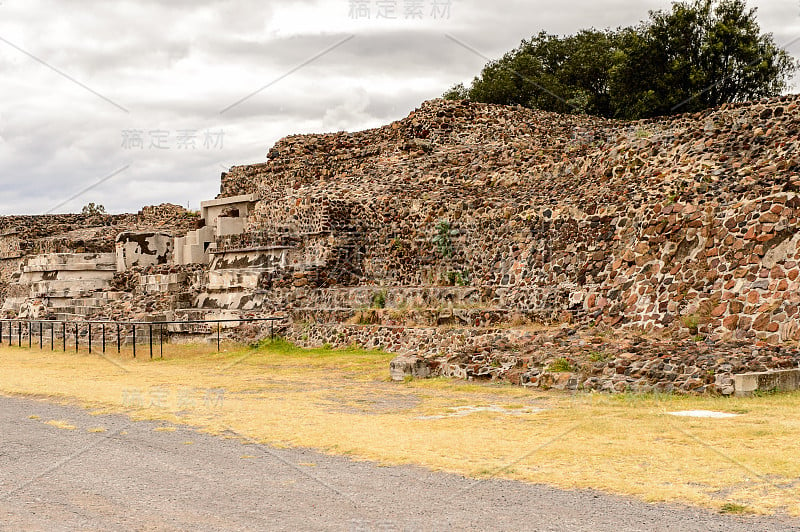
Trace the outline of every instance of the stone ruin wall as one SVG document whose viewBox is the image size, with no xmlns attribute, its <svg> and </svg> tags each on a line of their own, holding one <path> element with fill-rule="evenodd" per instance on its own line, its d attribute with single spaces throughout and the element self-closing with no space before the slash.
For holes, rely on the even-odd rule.
<svg viewBox="0 0 800 532">
<path fill-rule="evenodd" d="M 622 124 L 586 117 L 563 116 L 477 104 L 430 102 L 404 120 L 376 130 L 354 134 L 288 137 L 271 149 L 268 164 L 235 168 L 223 177 L 222 190 L 256 189 L 262 199 L 250 221 L 250 230 L 269 239 L 277 235 L 317 234 L 322 248 L 328 247 L 329 267 L 354 273 L 349 284 L 384 287 L 391 293 L 400 287 L 438 287 L 456 282 L 477 289 L 481 299 L 471 304 L 492 310 L 546 316 L 557 321 L 690 333 L 734 340 L 762 339 L 772 343 L 799 340 L 797 207 L 799 114 L 794 96 L 673 118 Z M 442 254 L 433 241 L 438 221 L 450 223 L 450 254 Z"/>
<path fill-rule="evenodd" d="M 261 195 L 250 231 L 286 237 L 292 227 L 305 227 L 309 205 L 326 214 L 330 225 L 318 238 L 328 244 L 334 268 L 355 273 L 341 286 L 329 287 L 315 274 L 294 271 L 295 284 L 272 290 L 274 308 L 290 309 L 296 323 L 286 334 L 302 345 L 346 346 L 353 342 L 421 357 L 430 374 L 500 378 L 527 385 L 616 390 L 732 391 L 732 373 L 797 366 L 800 241 L 797 236 L 799 113 L 794 95 L 667 119 L 622 123 L 465 103 L 429 102 L 404 120 L 370 132 L 286 138 L 271 149 L 267 164 L 235 168 L 223 177 L 223 191 L 245 186 Z M 532 353 L 513 328 L 535 323 L 565 323 L 571 334 Z M 666 335 L 667 343 L 626 348 L 624 338 L 639 331 Z M 542 369 L 557 357 L 574 358 L 579 371 L 557 376 Z M 437 222 L 450 223 L 450 253 L 443 255 L 434 242 Z M 620 343 L 590 337 L 597 326 L 618 331 Z M 610 342 L 607 358 L 589 364 L 585 358 Z M 386 308 L 374 308 L 375 294 L 383 296 Z"/>
<path fill-rule="evenodd" d="M 92 253 L 113 252 L 117 235 L 124 230 L 138 230 L 166 228 L 179 236 L 183 234 L 196 224 L 197 217 L 177 205 L 163 204 L 164 205 L 144 207 L 138 214 L 101 215 L 65 214 L 21 216 L 0 216 L 0 255 L 6 247 L 16 248 L 22 254 L 33 254 L 71 252 L 85 252 Z"/>
<path fill-rule="evenodd" d="M 142 231 L 153 230 L 167 231 L 174 235 L 181 235 L 197 224 L 197 216 L 176 205 L 164 204 L 157 206 L 146 207 L 136 214 L 104 215 L 63 214 L 34 216 L 10 216 L 0 217 L 0 305 L 12 301 L 11 307 L 18 307 L 20 302 L 29 298 L 30 286 L 18 283 L 22 269 L 28 261 L 40 256 L 63 254 L 71 255 L 115 253 L 117 235 L 126 230 Z M 21 309 L 12 310 L 5 304 L 5 314 L 16 315 Z M 24 303 L 41 307 L 41 302 L 32 300 Z"/>
<path fill-rule="evenodd" d="M 800 111 L 794 96 L 669 118 L 628 123 L 464 102 L 429 101 L 405 119 L 365 132 L 286 137 L 270 150 L 267 163 L 236 167 L 222 175 L 220 199 L 254 193 L 257 199 L 244 233 L 218 236 L 208 266 L 170 264 L 131 268 L 113 280 L 122 294 L 99 310 L 102 316 L 118 319 L 155 315 L 196 318 L 225 312 L 252 317 L 282 312 L 290 319 L 285 335 L 300 344 L 381 347 L 421 358 L 429 373 L 480 378 L 500 378 L 526 385 L 603 389 L 728 390 L 733 372 L 793 366 L 800 358 L 792 346 L 800 339 L 800 240 L 798 236 Z M 177 234 L 199 226 L 191 216 L 168 209 L 141 213 L 133 225 L 161 232 L 173 226 Z M 542 368 L 559 356 L 576 360 L 570 377 L 550 374 Z M 629 339 L 641 332 L 660 335 L 666 343 L 642 346 Z M 537 331 L 540 324 L 561 324 L 566 336 Z M 611 329 L 620 338 L 610 343 L 596 334 Z M 97 227 L 93 242 L 106 242 L 105 230 Z M 598 349 L 609 355 L 590 364 Z"/>
</svg>

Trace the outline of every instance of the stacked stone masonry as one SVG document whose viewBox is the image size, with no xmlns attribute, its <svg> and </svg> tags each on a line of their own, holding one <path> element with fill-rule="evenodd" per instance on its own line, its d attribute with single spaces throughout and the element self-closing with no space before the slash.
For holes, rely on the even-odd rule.
<svg viewBox="0 0 800 532">
<path fill-rule="evenodd" d="M 167 234 L 157 260 L 146 264 L 122 262 L 116 281 L 123 295 L 109 303 L 105 315 L 133 317 L 142 312 L 168 312 L 178 316 L 265 315 L 280 312 L 289 319 L 285 335 L 302 344 L 381 346 L 432 363 L 433 371 L 476 377 L 463 369 L 475 363 L 475 346 L 462 338 L 481 338 L 480 353 L 497 342 L 516 346 L 482 374 L 524 384 L 551 386 L 535 375 L 550 362 L 528 351 L 538 341 L 522 333 L 530 327 L 568 326 L 581 339 L 587 331 L 608 330 L 655 347 L 637 350 L 634 375 L 616 372 L 628 352 L 623 344 L 608 346 L 600 373 L 585 369 L 591 355 L 574 346 L 562 354 L 583 370 L 571 385 L 602 389 L 665 387 L 665 377 L 652 367 L 666 349 L 671 360 L 709 352 L 716 362 L 687 363 L 669 389 L 688 391 L 728 390 L 730 372 L 797 366 L 794 347 L 800 339 L 800 112 L 796 95 L 667 118 L 625 122 L 466 102 L 436 100 L 425 103 L 403 120 L 364 132 L 290 136 L 273 146 L 265 163 L 235 167 L 222 175 L 221 196 L 204 204 L 201 220 L 176 211 L 139 213 L 169 220 L 159 227 L 112 217 L 85 230 L 75 218 L 59 218 L 57 231 L 42 231 L 40 220 L 27 224 L 0 218 L 0 295 L 12 289 L 8 271 L 20 267 L 18 252 L 104 251 L 122 231 Z M 166 268 L 176 279 L 157 283 L 144 272 L 149 267 Z M 784 349 L 772 357 L 747 351 Z M 141 250 L 127 240 L 131 257 Z"/>
</svg>

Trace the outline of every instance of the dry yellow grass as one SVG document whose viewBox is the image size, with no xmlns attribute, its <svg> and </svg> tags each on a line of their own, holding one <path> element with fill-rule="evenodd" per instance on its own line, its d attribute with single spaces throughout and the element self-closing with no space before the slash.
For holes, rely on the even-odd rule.
<svg viewBox="0 0 800 532">
<path fill-rule="evenodd" d="M 51 420 L 46 422 L 46 424 L 62 430 L 75 430 L 76 426 L 65 420 Z"/>
<path fill-rule="evenodd" d="M 301 446 L 386 464 L 412 464 L 479 477 L 500 477 L 539 482 L 566 488 L 594 488 L 653 501 L 678 501 L 720 509 L 735 508 L 761 513 L 784 512 L 800 516 L 800 462 L 797 452 L 800 430 L 800 393 L 740 399 L 663 396 L 619 396 L 546 393 L 503 385 L 482 385 L 439 379 L 398 384 L 387 381 L 389 354 L 351 350 L 300 350 L 281 343 L 259 349 L 228 346 L 221 354 L 200 346 L 169 346 L 167 359 L 130 359 L 130 352 L 108 360 L 98 355 L 1 348 L 0 392 L 76 402 L 99 413 L 126 413 L 135 418 L 192 425 L 214 434 L 238 434 L 243 443 L 262 443 L 278 446 Z M 739 417 L 725 419 L 680 418 L 666 414 L 670 411 L 700 409 L 740 413 Z"/>
</svg>

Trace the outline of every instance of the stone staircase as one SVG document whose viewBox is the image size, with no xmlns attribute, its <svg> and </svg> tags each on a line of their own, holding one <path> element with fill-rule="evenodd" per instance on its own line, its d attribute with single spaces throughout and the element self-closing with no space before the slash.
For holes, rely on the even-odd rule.
<svg viewBox="0 0 800 532">
<path fill-rule="evenodd" d="M 229 311 L 254 311 L 262 309 L 265 302 L 266 290 L 261 288 L 264 276 L 284 272 L 298 260 L 299 248 L 292 246 L 262 246 L 232 250 L 212 250 L 212 257 L 203 292 L 197 295 L 192 306 L 198 309 Z"/>
<path fill-rule="evenodd" d="M 116 253 L 55 253 L 31 256 L 24 261 L 14 279 L 16 286 L 14 296 L 6 299 L 1 310 L 19 312 L 26 303 L 35 302 L 37 307 L 43 306 L 46 312 L 53 314 L 59 319 L 88 319 L 102 312 L 103 307 L 110 301 L 118 298 L 121 293 L 111 290 L 111 282 L 116 272 Z"/>
</svg>

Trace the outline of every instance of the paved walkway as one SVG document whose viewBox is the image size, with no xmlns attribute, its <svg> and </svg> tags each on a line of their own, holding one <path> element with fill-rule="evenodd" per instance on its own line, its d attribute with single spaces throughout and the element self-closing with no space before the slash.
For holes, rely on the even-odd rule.
<svg viewBox="0 0 800 532">
<path fill-rule="evenodd" d="M 674 530 L 800 530 L 800 521 L 783 518 L 741 518 L 678 506 L 652 505 L 589 491 L 568 491 L 511 481 L 478 481 L 412 467 L 384 467 L 300 449 L 285 450 L 259 445 L 243 445 L 241 440 L 210 436 L 180 426 L 173 432 L 156 431 L 157 423 L 130 421 L 126 416 L 92 416 L 82 409 L 26 399 L 0 397 L 0 527 L 4 530 L 245 530 L 549 530 L 635 531 Z M 68 419 L 77 429 L 67 430 L 44 423 L 51 420 Z M 88 432 L 99 425 L 109 429 L 105 432 Z"/>
</svg>

